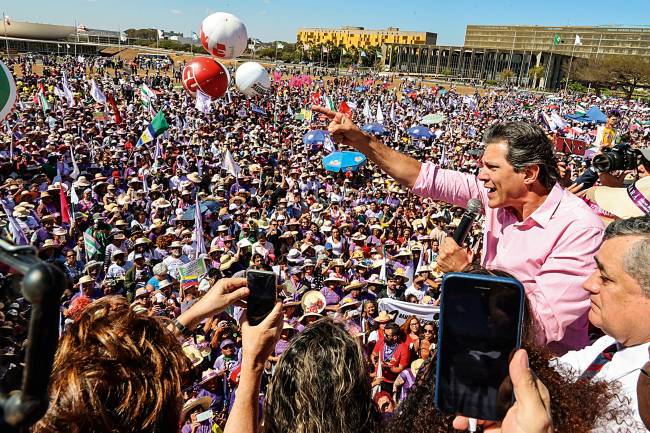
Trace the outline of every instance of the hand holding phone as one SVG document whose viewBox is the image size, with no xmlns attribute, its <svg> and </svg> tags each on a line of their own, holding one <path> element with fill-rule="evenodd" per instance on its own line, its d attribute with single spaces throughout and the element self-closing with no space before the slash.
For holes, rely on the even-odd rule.
<svg viewBox="0 0 650 433">
<path fill-rule="evenodd" d="M 250 293 L 247 299 L 247 315 L 249 323 L 253 326 L 255 326 L 262 322 L 272 310 L 277 300 L 276 287 L 276 274 L 271 271 L 249 270 L 247 273 L 247 285 Z"/>
</svg>

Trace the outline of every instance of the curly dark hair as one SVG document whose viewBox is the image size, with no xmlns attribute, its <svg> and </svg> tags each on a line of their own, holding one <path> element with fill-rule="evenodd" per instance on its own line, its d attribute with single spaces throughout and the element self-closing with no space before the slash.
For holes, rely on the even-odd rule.
<svg viewBox="0 0 650 433">
<path fill-rule="evenodd" d="M 551 412 L 555 431 L 565 433 L 588 433 L 599 423 L 613 421 L 622 426 L 623 422 L 631 417 L 631 409 L 625 404 L 629 399 L 620 395 L 618 384 L 609 382 L 579 380 L 574 372 L 565 367 L 553 366 L 550 361 L 555 357 L 547 348 L 536 345 L 534 341 L 536 324 L 533 320 L 526 302 L 522 342 L 522 346 L 528 353 L 530 367 L 547 388 L 551 399 Z M 455 416 L 439 412 L 434 403 L 436 359 L 431 355 L 418 373 L 417 381 L 405 400 L 401 403 L 394 417 L 380 431 L 384 433 L 444 433 L 456 431 L 451 427 Z M 505 277 L 513 277 L 506 272 L 486 269 L 474 265 L 468 272 Z"/>
</svg>

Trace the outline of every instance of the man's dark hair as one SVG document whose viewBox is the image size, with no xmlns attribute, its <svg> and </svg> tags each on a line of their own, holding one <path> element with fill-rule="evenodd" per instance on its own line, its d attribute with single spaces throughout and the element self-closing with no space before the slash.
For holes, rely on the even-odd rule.
<svg viewBox="0 0 650 433">
<path fill-rule="evenodd" d="M 517 173 L 532 165 L 538 165 L 540 169 L 538 178 L 541 184 L 548 189 L 552 188 L 559 179 L 559 173 L 554 149 L 552 143 L 542 128 L 536 125 L 524 122 L 503 122 L 489 127 L 484 133 L 483 142 L 488 144 L 504 140 L 508 146 L 506 158 Z"/>
<path fill-rule="evenodd" d="M 400 330 L 399 325 L 393 322 L 391 322 L 385 325 L 387 326 L 384 327 L 384 331 L 389 330 L 391 330 L 397 334 L 399 331 Z"/>
</svg>

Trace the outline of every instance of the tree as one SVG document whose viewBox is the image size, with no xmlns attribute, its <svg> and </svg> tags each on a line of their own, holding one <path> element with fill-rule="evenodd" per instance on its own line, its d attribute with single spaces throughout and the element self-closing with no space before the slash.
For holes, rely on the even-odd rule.
<svg viewBox="0 0 650 433">
<path fill-rule="evenodd" d="M 537 81 L 543 77 L 545 73 L 545 69 L 543 65 L 538 65 L 540 66 L 536 66 L 529 68 L 528 74 L 533 80 L 533 87 Z"/>
<path fill-rule="evenodd" d="M 509 79 L 515 76 L 515 74 L 512 70 L 508 69 L 504 69 L 506 70 L 502 70 L 499 74 L 502 81 L 509 81 Z"/>
<path fill-rule="evenodd" d="M 622 90 L 625 94 L 628 100 L 632 98 L 634 91 L 639 88 L 650 88 L 650 61 L 640 57 L 634 56 L 610 55 L 599 59 L 582 60 L 576 62 L 575 72 L 574 76 L 576 80 L 592 84 L 596 88 L 600 89 L 605 88 L 609 88 Z"/>
</svg>

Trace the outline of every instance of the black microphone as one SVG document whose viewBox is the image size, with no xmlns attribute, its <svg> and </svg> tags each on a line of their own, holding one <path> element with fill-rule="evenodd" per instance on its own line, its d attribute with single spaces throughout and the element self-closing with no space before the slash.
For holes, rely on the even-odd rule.
<svg viewBox="0 0 650 433">
<path fill-rule="evenodd" d="M 467 237 L 474 221 L 478 216 L 482 209 L 482 204 L 480 200 L 475 198 L 473 198 L 468 201 L 466 210 L 461 219 L 454 233 L 453 238 L 456 243 L 461 246 Z"/>
</svg>

